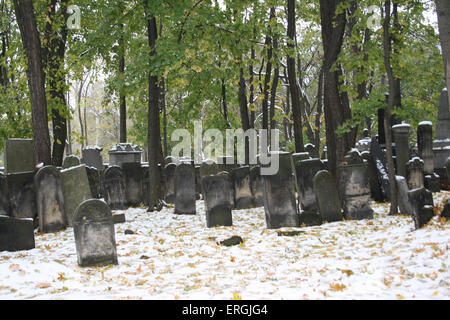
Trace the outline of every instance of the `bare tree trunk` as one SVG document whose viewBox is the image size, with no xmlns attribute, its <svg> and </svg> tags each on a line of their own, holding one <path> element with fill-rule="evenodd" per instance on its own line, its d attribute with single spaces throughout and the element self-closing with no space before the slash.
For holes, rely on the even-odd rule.
<svg viewBox="0 0 450 320">
<path fill-rule="evenodd" d="M 438 23 L 440 39 L 442 49 L 445 72 L 446 83 L 448 91 L 450 91 L 450 1 L 446 0 L 435 0 L 437 12 L 438 19 Z M 449 96 L 449 105 L 450 103 L 450 94 Z"/>
<path fill-rule="evenodd" d="M 272 43 L 271 29 L 269 26 L 269 31 L 266 37 L 265 43 L 265 47 L 267 51 L 267 58 L 266 71 L 264 81 L 263 91 L 262 110 L 263 117 L 262 118 L 262 129 L 269 129 L 268 117 L 269 117 L 268 103 L 269 101 L 269 87 L 271 78 L 272 66 L 272 61 L 271 63 L 273 50 L 272 48 L 273 44 Z M 275 8 L 271 6 L 270 11 L 269 20 L 275 18 Z"/>
<path fill-rule="evenodd" d="M 123 87 L 119 89 L 120 111 L 120 143 L 127 143 L 127 125 L 126 123 L 127 119 L 126 98 Z M 119 38 L 119 76 L 123 78 L 125 70 L 125 51 L 124 34 L 123 36 L 124 30 L 124 25 L 120 23 L 121 34 Z"/>
</svg>

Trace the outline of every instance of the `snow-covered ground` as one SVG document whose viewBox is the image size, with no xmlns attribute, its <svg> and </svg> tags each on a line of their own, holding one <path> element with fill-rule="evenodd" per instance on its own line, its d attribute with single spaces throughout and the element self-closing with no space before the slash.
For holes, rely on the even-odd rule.
<svg viewBox="0 0 450 320">
<path fill-rule="evenodd" d="M 216 299 L 256 299 L 450 299 L 450 262 L 449 258 L 450 224 L 435 216 L 427 226 L 415 232 L 411 216 L 387 216 L 388 204 L 371 204 L 376 212 L 374 220 L 346 221 L 325 224 L 321 226 L 281 230 L 300 230 L 305 232 L 295 237 L 278 236 L 277 230 L 266 230 L 263 208 L 233 211 L 233 227 L 207 228 L 203 201 L 197 201 L 197 215 L 191 216 L 174 215 L 171 207 L 157 213 L 147 213 L 144 207 L 125 211 L 127 222 L 115 225 L 119 265 L 90 268 L 78 268 L 72 227 L 57 233 L 35 235 L 36 248 L 28 251 L 12 252 L 0 252 L 0 299 Z M 219 246 L 217 242 L 237 234 L 245 240 L 242 245 L 231 247 Z M 450 196 L 450 191 L 434 194 L 435 203 L 440 213 L 445 199 Z M 126 229 L 135 231 L 134 235 L 123 234 Z"/>
</svg>

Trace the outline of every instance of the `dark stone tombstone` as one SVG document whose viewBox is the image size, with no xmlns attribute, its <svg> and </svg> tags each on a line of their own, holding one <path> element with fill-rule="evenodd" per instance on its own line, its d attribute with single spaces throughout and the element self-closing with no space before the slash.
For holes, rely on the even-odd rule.
<svg viewBox="0 0 450 320">
<path fill-rule="evenodd" d="M 73 217 L 73 225 L 77 256 L 78 265 L 82 267 L 114 264 L 118 264 L 115 239 L 114 223 L 110 208 L 105 202 L 97 199 L 90 199 L 80 204 Z"/>
<path fill-rule="evenodd" d="M 412 212 L 412 208 L 411 205 L 409 201 L 408 194 L 409 190 L 408 185 L 406 179 L 402 176 L 397 175 L 396 178 L 398 199 L 399 213 L 404 214 L 409 214 L 409 216 Z"/>
<path fill-rule="evenodd" d="M 318 209 L 317 204 L 316 196 L 314 191 L 313 182 L 314 177 L 317 172 L 321 171 L 322 167 L 322 162 L 318 159 L 310 159 L 297 162 L 295 167 L 296 171 L 297 183 L 299 192 L 301 207 L 303 211 L 312 212 L 317 212 Z"/>
<path fill-rule="evenodd" d="M 37 211 L 39 219 L 39 230 L 44 233 L 55 232 L 59 231 L 67 226 L 67 220 L 64 208 L 64 201 L 60 173 L 56 167 L 52 166 L 45 166 L 38 171 L 34 178 L 36 193 L 36 197 Z"/>
<path fill-rule="evenodd" d="M 261 173 L 260 166 L 253 166 L 250 170 L 250 186 L 252 194 L 253 200 L 253 206 L 256 207 L 260 207 L 264 206 L 263 187 L 263 182 L 261 177 Z"/>
<path fill-rule="evenodd" d="M 313 184 L 315 193 L 317 198 L 317 202 L 322 222 L 323 221 L 331 222 L 338 221 L 342 221 L 343 217 L 342 216 L 340 201 L 338 193 L 334 179 L 332 175 L 327 171 L 322 170 L 316 173 L 313 180 Z"/>
<path fill-rule="evenodd" d="M 253 200 L 252 193 L 250 185 L 250 170 L 249 166 L 244 166 L 237 168 L 233 169 L 231 173 L 231 177 L 234 188 L 234 208 L 239 210 L 241 209 L 245 209 L 253 207 Z"/>
<path fill-rule="evenodd" d="M 142 167 L 142 196 L 144 205 L 147 206 L 149 205 L 149 165 L 147 164 L 143 164 Z"/>
<path fill-rule="evenodd" d="M 205 202 L 207 227 L 226 226 L 232 226 L 233 193 L 233 191 L 229 174 L 226 173 L 222 173 L 217 175 L 209 175 L 202 178 L 202 185 L 205 192 L 204 196 Z"/>
<path fill-rule="evenodd" d="M 279 162 L 279 169 L 277 174 L 271 175 L 263 175 L 263 191 L 265 215 L 267 228 L 274 229 L 285 227 L 299 227 L 299 218 L 295 195 L 295 190 L 293 178 L 291 154 L 286 152 L 271 152 L 269 156 L 273 157 L 278 156 Z"/>
<path fill-rule="evenodd" d="M 407 164 L 407 177 L 408 187 L 410 190 L 422 188 L 424 187 L 424 161 L 417 157 L 412 158 Z"/>
<path fill-rule="evenodd" d="M 429 207 L 434 207 L 432 193 L 428 190 L 424 188 L 415 189 L 408 192 L 408 197 L 411 204 L 412 212 L 411 212 L 415 227 L 416 230 L 422 227 L 427 223 L 433 218 L 433 209 L 430 213 Z"/>
<path fill-rule="evenodd" d="M 445 163 L 446 173 L 447 175 L 448 185 L 450 185 L 450 157 L 448 157 Z"/>
<path fill-rule="evenodd" d="M 102 148 L 98 147 L 88 147 L 82 150 L 82 157 L 81 162 L 87 166 L 88 167 L 95 167 L 100 173 L 103 169 L 103 160 L 101 154 Z"/>
<path fill-rule="evenodd" d="M 108 152 L 109 156 L 109 165 L 112 166 L 116 165 L 120 166 L 122 163 L 133 162 L 140 163 L 143 151 L 141 150 L 139 146 L 128 143 L 120 143 L 111 148 Z"/>
<path fill-rule="evenodd" d="M 199 200 L 201 199 L 202 189 L 200 171 L 200 166 L 196 165 L 194 169 L 195 169 L 195 183 L 196 199 Z"/>
<path fill-rule="evenodd" d="M 66 169 L 72 167 L 79 166 L 81 162 L 80 161 L 79 157 L 74 155 L 70 155 L 66 157 L 65 157 L 62 165 L 63 169 Z"/>
<path fill-rule="evenodd" d="M 213 175 L 217 174 L 219 172 L 219 168 L 217 164 L 214 161 L 210 160 L 206 160 L 204 161 L 203 161 L 200 167 L 200 177 L 203 178 L 204 176 Z"/>
<path fill-rule="evenodd" d="M 370 191 L 369 178 L 367 172 L 367 167 L 366 163 L 361 163 L 355 159 L 352 164 L 339 166 L 339 174 L 340 180 L 339 184 L 342 194 L 342 199 L 344 210 L 344 215 L 347 220 L 373 219 L 373 211 L 370 205 Z"/>
<path fill-rule="evenodd" d="M 447 88 L 445 88 L 442 92 L 440 97 L 438 115 L 438 120 L 436 126 L 436 140 L 433 141 L 434 167 L 436 169 L 441 169 L 445 167 L 445 162 L 450 155 L 450 111 Z"/>
<path fill-rule="evenodd" d="M 440 180 L 439 176 L 434 173 L 433 143 L 432 138 L 433 130 L 431 121 L 424 121 L 419 124 L 417 131 L 417 144 L 419 157 L 423 160 L 424 164 L 424 176 L 425 174 L 424 182 L 425 188 L 426 188 L 433 192 L 440 192 Z"/>
<path fill-rule="evenodd" d="M 409 145 L 409 136 L 410 124 L 400 124 L 392 126 L 392 134 L 393 132 L 396 148 L 396 160 L 397 174 L 401 176 L 405 177 L 407 176 L 406 169 L 406 165 L 410 158 Z"/>
<path fill-rule="evenodd" d="M 168 203 L 175 203 L 175 172 L 177 165 L 174 163 L 168 163 L 164 168 L 164 174 L 166 183 L 166 187 L 165 200 Z"/>
<path fill-rule="evenodd" d="M 118 166 L 112 166 L 105 170 L 104 174 L 105 200 L 111 209 L 112 210 L 122 210 L 127 209 L 127 205 L 125 191 L 125 184 L 123 176 L 122 169 Z"/>
<path fill-rule="evenodd" d="M 196 214 L 196 205 L 195 182 L 195 170 L 194 166 L 190 163 L 186 162 L 182 162 L 176 167 L 175 172 L 174 180 L 175 188 L 175 214 Z"/>
<path fill-rule="evenodd" d="M 448 198 L 440 215 L 441 218 L 446 218 L 448 221 L 450 218 L 450 198 Z"/>
<path fill-rule="evenodd" d="M 369 152 L 363 152 L 362 151 L 361 156 L 367 163 L 367 174 L 368 174 L 370 190 L 372 199 L 378 202 L 383 202 L 384 198 L 381 190 L 381 186 L 379 181 L 377 172 L 375 164 L 372 157 Z"/>
<path fill-rule="evenodd" d="M 382 193 L 384 198 L 390 200 L 390 187 L 386 159 L 385 155 L 381 148 L 379 143 L 374 139 L 372 139 L 370 147 L 370 152 L 374 166 L 375 166 Z"/>
<path fill-rule="evenodd" d="M 90 188 L 92 196 L 92 198 L 96 198 L 99 199 L 100 197 L 100 176 L 99 172 L 97 168 L 93 167 L 86 166 L 86 171 L 88 178 Z"/>
<path fill-rule="evenodd" d="M 35 248 L 34 231 L 34 223 L 32 219 L 26 218 L 14 218 L 6 216 L 0 215 L 0 251 L 12 251 L 29 250 Z"/>
<path fill-rule="evenodd" d="M 5 170 L 5 174 L 34 171 L 35 167 L 34 158 L 34 143 L 32 139 L 4 139 L 4 152 Z"/>
<path fill-rule="evenodd" d="M 34 184 L 34 172 L 23 172 L 21 173 L 12 173 L 7 175 L 7 181 L 9 194 L 10 212 L 10 217 L 21 218 L 29 218 L 34 219 L 37 217 L 36 196 Z"/>
<path fill-rule="evenodd" d="M 0 215 L 8 216 L 10 215 L 9 210 L 9 196 L 7 180 L 6 176 L 2 173 L 0 173 Z"/>
<path fill-rule="evenodd" d="M 315 146 L 313 144 L 309 143 L 304 146 L 305 150 L 310 156 L 311 158 L 314 157 L 315 157 Z"/>
<path fill-rule="evenodd" d="M 122 163 L 121 167 L 124 180 L 125 190 L 125 195 L 128 207 L 136 207 L 140 206 L 143 202 L 143 186 L 142 188 L 143 181 L 143 177 L 141 164 L 136 162 L 130 162 L 126 163 Z"/>
</svg>

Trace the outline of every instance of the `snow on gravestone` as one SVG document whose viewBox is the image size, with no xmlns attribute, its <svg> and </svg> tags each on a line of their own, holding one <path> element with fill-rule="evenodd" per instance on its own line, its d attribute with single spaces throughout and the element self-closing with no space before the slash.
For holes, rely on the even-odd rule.
<svg viewBox="0 0 450 320">
<path fill-rule="evenodd" d="M 101 265 L 118 264 L 115 238 L 114 223 L 110 208 L 104 201 L 96 199 L 89 199 L 80 204 L 76 210 L 73 219 L 73 226 L 77 255 L 78 265 L 84 267 Z"/>
<path fill-rule="evenodd" d="M 411 190 L 421 188 L 425 187 L 424 186 L 424 164 L 423 160 L 418 157 L 414 157 L 414 158 L 410 160 L 407 164 L 407 178 L 408 188 Z"/>
<path fill-rule="evenodd" d="M 219 174 L 206 176 L 202 178 L 202 187 L 205 192 L 204 195 L 206 211 L 206 219 L 207 227 L 226 226 L 232 226 L 233 193 L 232 184 L 229 173 L 224 172 Z"/>
</svg>

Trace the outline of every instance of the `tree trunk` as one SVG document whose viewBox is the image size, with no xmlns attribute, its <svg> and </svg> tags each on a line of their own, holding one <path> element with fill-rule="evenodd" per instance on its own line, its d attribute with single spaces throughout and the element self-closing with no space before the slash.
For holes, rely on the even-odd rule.
<svg viewBox="0 0 450 320">
<path fill-rule="evenodd" d="M 438 23 L 440 39 L 442 49 L 443 57 L 445 71 L 446 85 L 449 92 L 450 90 L 450 1 L 446 0 L 435 0 L 436 4 L 437 13 L 438 19 Z M 450 94 L 449 96 L 449 105 L 450 103 Z"/>
<path fill-rule="evenodd" d="M 30 93 L 32 114 L 32 118 L 34 141 L 34 148 L 35 164 L 43 163 L 46 165 L 51 165 L 51 153 L 50 138 L 48 124 L 48 120 L 47 105 L 45 87 L 45 77 L 42 64 L 41 48 L 41 44 L 36 22 L 32 0 L 14 0 L 14 4 L 16 17 L 19 27 L 23 45 L 27 56 L 28 66 L 27 70 L 28 82 Z"/>
<path fill-rule="evenodd" d="M 119 90 L 120 110 L 120 139 L 119 139 L 121 143 L 127 143 L 127 127 L 126 120 L 127 122 L 126 105 L 126 94 L 125 96 L 123 84 Z M 124 34 L 124 25 L 120 23 L 120 30 L 121 34 L 119 38 L 119 76 L 123 81 L 125 69 L 125 50 L 124 37 L 123 32 Z"/>
<path fill-rule="evenodd" d="M 272 130 L 276 129 L 276 122 L 274 118 L 275 116 L 276 101 L 276 97 L 279 80 L 280 72 L 279 68 L 279 64 L 277 60 L 278 40 L 277 36 L 274 36 L 273 40 L 273 44 L 275 63 L 274 75 L 272 83 L 270 98 L 270 108 L 269 112 L 270 122 L 269 120 L 270 125 L 270 129 Z"/>
<path fill-rule="evenodd" d="M 272 67 L 272 52 L 273 54 L 272 45 L 271 29 L 270 26 L 267 36 L 266 34 L 265 46 L 267 53 L 267 58 L 266 71 L 264 81 L 263 89 L 262 112 L 262 129 L 269 129 L 268 124 L 269 126 L 268 120 L 269 116 L 268 111 L 269 89 L 271 77 Z M 275 8 L 271 6 L 270 10 L 269 21 L 275 17 Z"/>
</svg>

